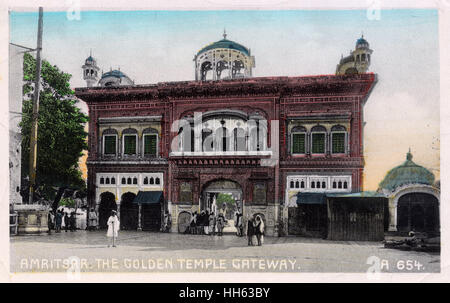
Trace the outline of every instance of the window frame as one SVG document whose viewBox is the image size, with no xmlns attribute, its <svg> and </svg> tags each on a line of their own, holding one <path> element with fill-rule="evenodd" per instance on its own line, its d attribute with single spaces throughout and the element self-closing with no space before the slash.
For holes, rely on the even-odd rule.
<svg viewBox="0 0 450 303">
<path fill-rule="evenodd" d="M 290 136 L 291 148 L 291 155 L 306 155 L 307 153 L 307 132 L 305 131 L 293 131 Z M 303 134 L 304 136 L 304 152 L 302 153 L 294 153 L 294 139 L 293 139 L 295 134 Z"/>
<path fill-rule="evenodd" d="M 327 151 L 327 132 L 325 131 L 311 131 L 310 134 L 310 154 L 313 155 L 325 155 Z M 314 134 L 323 134 L 324 136 L 324 151 L 320 153 L 314 153 L 313 150 L 314 138 Z"/>
<path fill-rule="evenodd" d="M 118 135 L 116 134 L 103 134 L 102 137 L 102 155 L 107 156 L 117 156 L 118 152 Z M 114 136 L 115 138 L 115 153 L 108 153 L 108 155 L 105 151 L 105 147 L 106 137 L 109 136 Z"/>
<path fill-rule="evenodd" d="M 155 136 L 156 138 L 156 149 L 154 157 L 158 157 L 159 153 L 159 134 L 157 133 L 144 133 L 142 136 L 142 155 L 145 157 L 150 157 L 154 156 L 150 153 L 145 153 L 145 137 L 150 136 Z"/>
<path fill-rule="evenodd" d="M 128 133 L 126 134 L 122 134 L 122 156 L 127 157 L 137 156 L 138 152 L 138 134 Z M 132 154 L 126 154 L 125 151 L 125 137 L 128 136 L 134 136 L 136 141 L 135 148 L 135 152 Z"/>
<path fill-rule="evenodd" d="M 331 132 L 330 141 L 331 141 L 330 148 L 330 153 L 334 155 L 345 155 L 347 152 L 348 139 L 348 135 L 347 131 L 346 131 L 340 130 L 342 131 L 333 131 Z M 340 133 L 344 134 L 344 152 L 334 152 L 333 147 L 333 138 L 334 134 L 338 134 Z"/>
</svg>

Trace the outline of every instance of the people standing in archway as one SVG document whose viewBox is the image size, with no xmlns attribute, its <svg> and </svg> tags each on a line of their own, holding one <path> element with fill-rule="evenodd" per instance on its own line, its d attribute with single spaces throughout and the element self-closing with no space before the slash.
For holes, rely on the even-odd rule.
<svg viewBox="0 0 450 303">
<path fill-rule="evenodd" d="M 248 246 L 253 246 L 253 238 L 255 234 L 255 229 L 254 225 L 253 218 L 249 218 L 247 222 L 247 232 L 248 242 Z"/>
<path fill-rule="evenodd" d="M 192 215 L 190 225 L 190 233 L 192 234 L 196 234 L 197 232 L 197 212 L 195 211 Z"/>
<path fill-rule="evenodd" d="M 242 214 L 240 210 L 239 206 L 237 206 L 234 216 L 236 232 L 236 235 L 240 237 L 243 235 L 242 217 Z"/>
<path fill-rule="evenodd" d="M 107 237 L 111 239 L 111 245 L 108 245 L 108 247 L 113 246 L 111 247 L 116 247 L 115 243 L 117 236 L 118 238 L 118 233 L 120 225 L 120 222 L 117 216 L 117 212 L 113 210 L 107 222 L 108 228 L 107 233 Z"/>
<path fill-rule="evenodd" d="M 209 234 L 211 235 L 215 235 L 216 219 L 214 212 L 210 212 L 212 213 L 209 216 Z"/>
<path fill-rule="evenodd" d="M 262 246 L 264 238 L 264 223 L 260 215 L 257 215 L 255 219 L 254 225 L 255 229 L 255 233 L 257 240 L 258 246 Z"/>
<path fill-rule="evenodd" d="M 225 224 L 225 219 L 223 214 L 219 213 L 217 220 L 217 225 L 218 235 L 221 236 L 223 235 L 223 231 Z"/>
<path fill-rule="evenodd" d="M 207 209 L 204 213 L 203 222 L 203 228 L 204 234 L 209 235 L 209 216 L 210 218 L 209 212 Z"/>
</svg>

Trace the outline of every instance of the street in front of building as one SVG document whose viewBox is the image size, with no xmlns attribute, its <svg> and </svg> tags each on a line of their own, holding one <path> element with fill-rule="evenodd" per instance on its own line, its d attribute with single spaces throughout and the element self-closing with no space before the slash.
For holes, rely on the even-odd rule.
<svg viewBox="0 0 450 303">
<path fill-rule="evenodd" d="M 43 236 L 20 236 L 11 238 L 11 273 L 28 272 L 61 272 L 77 270 L 84 272 L 262 272 L 296 273 L 317 272 L 363 273 L 376 271 L 379 265 L 380 272 L 423 273 L 440 273 L 440 253 L 431 253 L 386 249 L 382 242 L 331 241 L 314 238 L 292 237 L 266 237 L 263 246 L 248 246 L 246 238 L 228 234 L 221 237 L 204 235 L 186 235 L 174 233 L 155 233 L 131 231 L 121 231 L 115 248 L 108 247 L 105 231 L 77 231 Z"/>
</svg>

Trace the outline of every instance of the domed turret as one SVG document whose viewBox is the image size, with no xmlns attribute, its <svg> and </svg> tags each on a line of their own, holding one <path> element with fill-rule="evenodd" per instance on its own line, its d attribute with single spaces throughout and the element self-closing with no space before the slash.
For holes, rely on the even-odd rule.
<svg viewBox="0 0 450 303">
<path fill-rule="evenodd" d="M 206 80 L 211 80 L 230 79 L 251 77 L 252 73 L 252 69 L 255 65 L 255 60 L 249 49 L 242 45 L 233 41 L 226 39 L 227 35 L 224 30 L 223 39 L 206 46 L 199 51 L 194 57 L 195 65 L 195 79 L 203 81 Z"/>
<path fill-rule="evenodd" d="M 371 55 L 373 51 L 369 48 L 369 44 L 363 35 L 356 41 L 355 50 L 351 51 L 349 56 L 345 57 L 342 57 L 336 69 L 336 75 L 353 74 L 357 74 L 366 73 L 370 65 L 371 61 Z"/>
<path fill-rule="evenodd" d="M 416 184 L 433 185 L 435 177 L 432 172 L 425 168 L 416 164 L 412 161 L 413 155 L 408 151 L 406 160 L 403 164 L 394 168 L 389 171 L 383 180 L 379 185 L 380 189 L 384 189 L 389 191 L 393 191 L 397 188 L 404 185 L 411 184 Z"/>
<path fill-rule="evenodd" d="M 91 53 L 88 58 L 85 60 L 85 64 L 82 66 L 83 72 L 83 78 L 86 82 L 88 87 L 91 87 L 95 85 L 98 80 L 98 74 L 99 68 L 97 65 L 96 60 L 92 57 Z"/>
</svg>

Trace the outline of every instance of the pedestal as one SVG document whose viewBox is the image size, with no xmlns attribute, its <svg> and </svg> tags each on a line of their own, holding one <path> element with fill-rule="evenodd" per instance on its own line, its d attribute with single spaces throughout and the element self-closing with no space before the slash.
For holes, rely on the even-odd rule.
<svg viewBox="0 0 450 303">
<path fill-rule="evenodd" d="M 49 232 L 48 223 L 48 218 L 49 210 L 44 206 L 38 205 L 14 204 L 14 210 L 18 216 L 18 226 L 17 230 L 19 235 L 23 235 L 25 234 L 30 235 L 35 234 L 33 235 L 45 234 Z"/>
</svg>

